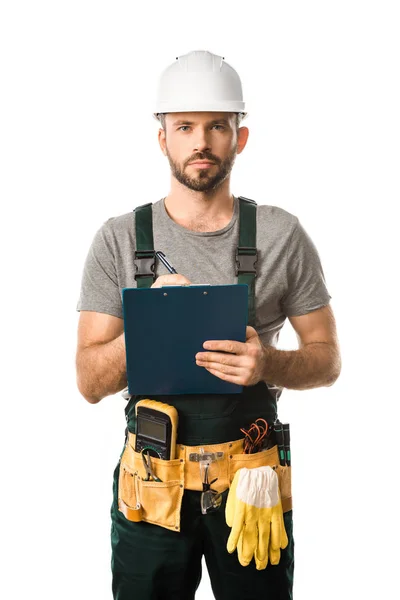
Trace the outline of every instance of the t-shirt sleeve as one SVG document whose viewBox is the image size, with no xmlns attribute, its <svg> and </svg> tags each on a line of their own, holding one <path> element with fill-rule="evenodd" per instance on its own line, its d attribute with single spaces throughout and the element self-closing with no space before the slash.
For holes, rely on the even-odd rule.
<svg viewBox="0 0 400 600">
<path fill-rule="evenodd" d="M 123 318 L 121 293 L 119 288 L 115 265 L 115 259 L 108 227 L 107 220 L 99 229 L 94 236 L 85 261 L 82 275 L 80 295 L 76 309 L 78 311 L 84 310 L 105 313 L 121 318 Z"/>
<path fill-rule="evenodd" d="M 301 224 L 298 218 L 297 219 L 291 236 L 289 242 L 287 252 L 287 291 L 282 299 L 282 309 L 284 314 L 288 316 L 299 316 L 320 308 L 328 304 L 331 298 L 327 289 L 323 270 L 318 252 L 312 240 Z"/>
</svg>

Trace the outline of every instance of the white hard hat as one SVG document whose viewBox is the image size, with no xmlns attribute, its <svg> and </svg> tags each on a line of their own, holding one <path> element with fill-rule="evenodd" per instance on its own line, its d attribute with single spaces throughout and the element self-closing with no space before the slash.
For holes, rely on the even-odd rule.
<svg viewBox="0 0 400 600">
<path fill-rule="evenodd" d="M 243 100 L 242 87 L 240 79 L 236 71 L 222 57 L 207 51 L 193 51 L 184 55 L 176 57 L 176 61 L 164 70 L 159 79 L 154 117 L 158 118 L 158 113 L 183 112 L 193 112 L 206 111 L 243 113 L 243 118 L 248 114 L 244 112 L 245 105 Z"/>
</svg>

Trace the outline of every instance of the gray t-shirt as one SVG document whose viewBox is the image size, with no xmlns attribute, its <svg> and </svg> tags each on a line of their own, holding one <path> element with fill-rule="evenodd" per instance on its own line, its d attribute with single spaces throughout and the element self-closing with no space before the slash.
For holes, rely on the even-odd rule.
<svg viewBox="0 0 400 600">
<path fill-rule="evenodd" d="M 264 345 L 277 345 L 279 334 L 287 316 L 303 315 L 328 304 L 331 298 L 327 290 L 323 271 L 317 249 L 297 217 L 279 207 L 257 204 L 257 238 L 258 259 L 255 291 L 256 297 L 256 321 L 254 326 Z M 239 236 L 239 200 L 234 196 L 234 211 L 231 221 L 221 230 L 210 232 L 198 232 L 187 229 L 173 221 L 165 209 L 164 198 L 153 203 L 153 224 L 154 248 L 163 252 L 178 272 L 186 277 L 193 283 L 230 284 L 238 283 L 235 273 L 235 257 Z M 131 212 L 110 218 L 97 230 L 91 245 L 84 265 L 80 295 L 76 309 L 100 312 L 123 318 L 122 303 L 122 288 L 127 287 L 136 287 L 134 258 L 135 242 L 135 213 Z M 157 261 L 155 271 L 157 277 L 169 273 L 165 266 Z M 269 385 L 272 392 L 278 397 L 282 389 Z"/>
</svg>

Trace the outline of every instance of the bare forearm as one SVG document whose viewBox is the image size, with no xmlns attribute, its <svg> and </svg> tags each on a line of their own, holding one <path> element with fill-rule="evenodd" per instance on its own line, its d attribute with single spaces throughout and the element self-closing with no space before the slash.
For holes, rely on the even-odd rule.
<svg viewBox="0 0 400 600">
<path fill-rule="evenodd" d="M 110 342 L 103 344 L 94 344 L 80 351 L 77 357 L 77 377 L 79 390 L 86 399 L 92 403 L 96 403 L 106 396 L 114 394 L 126 387 L 127 383 L 126 372 L 126 357 L 124 333 Z"/>
<path fill-rule="evenodd" d="M 279 350 L 271 346 L 265 346 L 265 367 L 263 381 L 290 389 L 301 390 L 333 385 L 340 373 L 341 365 L 340 353 L 334 345 L 321 342 L 309 343 L 297 350 L 291 351 Z"/>
</svg>

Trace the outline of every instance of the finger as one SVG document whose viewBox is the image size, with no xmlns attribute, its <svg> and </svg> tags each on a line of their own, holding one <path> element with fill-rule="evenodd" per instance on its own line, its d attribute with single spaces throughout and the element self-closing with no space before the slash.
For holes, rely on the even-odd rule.
<svg viewBox="0 0 400 600">
<path fill-rule="evenodd" d="M 279 524 L 276 521 L 272 520 L 271 525 L 271 531 L 269 549 L 269 557 L 271 565 L 277 565 L 280 560 L 280 533 L 281 533 Z"/>
<path fill-rule="evenodd" d="M 160 287 L 163 285 L 177 285 L 188 284 L 192 283 L 183 275 L 179 274 L 166 274 L 158 277 L 152 285 L 152 288 L 156 287 Z"/>
<path fill-rule="evenodd" d="M 237 551 L 238 559 L 239 563 L 243 566 L 247 566 L 245 563 L 244 565 L 242 561 L 243 541 L 243 528 L 242 530 L 239 537 L 237 545 Z"/>
<path fill-rule="evenodd" d="M 229 527 L 232 527 L 234 519 L 235 512 L 237 499 L 236 496 L 236 491 L 239 475 L 239 471 L 237 471 L 234 477 L 229 490 L 225 510 L 226 522 Z"/>
<path fill-rule="evenodd" d="M 276 565 L 279 564 L 280 560 L 280 557 L 281 553 L 279 548 L 277 549 L 270 548 L 269 553 L 270 564 L 272 565 Z"/>
<path fill-rule="evenodd" d="M 239 557 L 239 561 L 242 566 L 247 566 L 251 561 L 255 553 L 258 536 L 258 533 L 254 507 L 253 506 L 253 510 L 247 511 L 246 516 L 246 521 L 243 527 L 243 541 L 241 551 L 241 556 Z"/>
<path fill-rule="evenodd" d="M 260 509 L 260 512 L 258 524 L 258 541 L 255 555 L 257 563 L 257 559 L 261 564 L 265 564 L 265 566 L 260 568 L 265 568 L 268 562 L 268 553 L 270 537 L 271 523 L 271 518 L 270 509 Z"/>
<path fill-rule="evenodd" d="M 274 511 L 271 522 L 271 528 L 269 550 L 269 555 L 270 561 L 272 565 L 276 565 L 280 562 L 281 536 L 281 525 L 279 517 L 279 512 L 278 514 Z"/>
<path fill-rule="evenodd" d="M 209 364 L 224 365 L 228 367 L 241 367 L 243 359 L 237 356 L 223 353 L 211 352 L 200 352 L 195 355 L 196 361 L 199 361 L 208 365 Z"/>
<path fill-rule="evenodd" d="M 199 360 L 195 360 L 198 366 L 202 366 L 207 369 L 211 369 L 218 372 L 222 373 L 228 376 L 239 376 L 245 371 L 241 367 L 229 366 L 216 362 L 212 362 Z"/>
<path fill-rule="evenodd" d="M 257 331 L 252 327 L 251 326 L 247 326 L 246 329 L 246 342 L 253 341 L 254 341 L 255 338 L 259 338 Z"/>
<path fill-rule="evenodd" d="M 244 523 L 244 526 L 239 537 L 237 548 L 238 560 L 242 567 L 248 566 L 248 565 L 251 561 L 251 556 L 249 560 L 245 555 L 245 542 L 246 530 L 246 526 Z"/>
<path fill-rule="evenodd" d="M 246 381 L 241 377 L 232 375 L 228 375 L 219 371 L 205 367 L 203 367 L 213 375 L 223 380 L 240 385 L 243 385 L 243 381 Z"/>
<path fill-rule="evenodd" d="M 268 564 L 268 552 L 265 560 L 261 561 L 258 557 L 256 553 L 255 555 L 255 559 L 256 569 L 258 570 L 262 570 L 266 568 Z"/>
<path fill-rule="evenodd" d="M 283 511 L 280 516 L 280 520 L 281 524 L 280 523 L 281 531 L 281 543 L 280 545 L 281 549 L 285 549 L 288 545 L 289 542 L 285 527 L 285 525 L 283 515 Z"/>
<path fill-rule="evenodd" d="M 245 519 L 245 505 L 241 500 L 236 499 L 237 504 L 232 525 L 232 529 L 227 542 L 227 549 L 229 553 L 233 552 L 237 546 L 239 537 L 244 525 Z"/>
<path fill-rule="evenodd" d="M 242 342 L 239 342 L 231 340 L 207 340 L 203 345 L 204 348 L 208 350 L 218 351 L 225 352 L 232 354 L 241 354 L 246 353 L 246 344 Z"/>
<path fill-rule="evenodd" d="M 279 519 L 277 519 L 275 514 L 273 514 L 272 517 L 271 521 L 270 542 L 270 547 L 274 549 L 276 549 L 280 548 L 281 538 L 281 528 L 280 524 Z"/>
<path fill-rule="evenodd" d="M 288 538 L 286 532 L 283 514 L 283 511 L 279 492 L 279 500 L 277 504 L 274 509 L 273 518 L 276 523 L 275 527 L 278 532 L 279 530 L 279 548 L 284 549 L 288 544 Z"/>
</svg>

